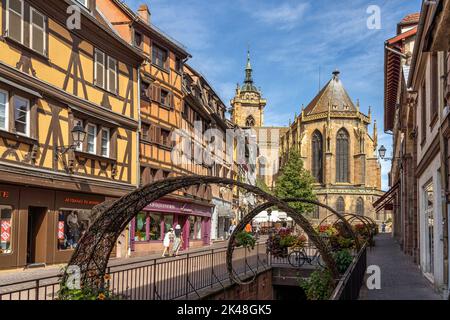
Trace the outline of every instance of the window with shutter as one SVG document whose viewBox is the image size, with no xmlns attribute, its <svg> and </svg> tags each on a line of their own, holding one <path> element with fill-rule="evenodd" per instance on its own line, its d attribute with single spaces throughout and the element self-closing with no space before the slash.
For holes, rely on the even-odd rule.
<svg viewBox="0 0 450 320">
<path fill-rule="evenodd" d="M 160 101 L 161 105 L 165 106 L 166 107 L 170 107 L 170 94 L 167 90 L 161 89 L 160 92 Z"/>
<path fill-rule="evenodd" d="M 170 132 L 169 130 L 161 129 L 161 144 L 167 147 L 170 147 Z"/>
<path fill-rule="evenodd" d="M 112 93 L 117 93 L 117 62 L 114 58 L 108 57 L 108 91 Z"/>
<path fill-rule="evenodd" d="M 344 129 L 340 129 L 337 135 L 336 148 L 336 182 L 340 182 L 344 183 L 349 182 L 349 137 L 348 132 Z"/>
<path fill-rule="evenodd" d="M 427 127 L 426 129 L 427 117 L 426 104 L 427 100 L 426 93 L 425 80 L 423 80 L 423 82 L 421 90 L 421 116 L 420 114 L 421 120 L 421 144 L 423 145 L 426 140 L 426 135 Z"/>
<path fill-rule="evenodd" d="M 146 140 L 144 141 L 149 141 L 150 127 L 148 124 L 142 124 L 141 133 L 141 139 Z"/>
<path fill-rule="evenodd" d="M 105 54 L 101 51 L 97 49 L 95 51 L 95 84 L 100 87 L 104 89 L 105 87 Z"/>
<path fill-rule="evenodd" d="M 438 59 L 438 55 L 435 51 L 431 57 L 431 67 L 430 74 L 431 82 L 430 80 L 431 92 L 431 98 L 430 113 L 431 121 L 435 120 L 438 114 L 439 96 L 439 82 Z"/>
<path fill-rule="evenodd" d="M 8 130 L 9 125 L 8 121 L 9 121 L 8 117 L 9 115 L 8 104 L 9 96 L 7 91 L 1 90 L 0 91 L 0 129 L 7 130 Z"/>
<path fill-rule="evenodd" d="M 166 50 L 154 44 L 153 43 L 152 52 L 152 63 L 157 66 L 161 68 L 165 69 L 166 67 L 167 62 L 168 54 Z"/>
<path fill-rule="evenodd" d="M 312 173 L 317 182 L 322 183 L 323 181 L 323 143 L 322 136 L 320 132 L 316 130 L 313 134 L 312 141 Z"/>
<path fill-rule="evenodd" d="M 13 39 L 23 44 L 24 36 L 24 0 L 7 0 L 7 16 L 8 36 Z"/>
<path fill-rule="evenodd" d="M 109 157 L 110 155 L 110 130 L 107 128 L 102 128 L 101 133 L 101 155 L 104 157 Z"/>
<path fill-rule="evenodd" d="M 93 124 L 88 124 L 87 129 L 87 152 L 92 154 L 96 154 L 97 136 L 97 126 Z"/>
<path fill-rule="evenodd" d="M 14 96 L 13 102 L 14 104 L 14 120 L 15 132 L 19 134 L 29 136 L 30 134 L 30 101 L 27 99 L 18 96 Z"/>
<path fill-rule="evenodd" d="M 30 9 L 30 48 L 38 52 L 43 55 L 47 55 L 46 32 L 46 17 L 32 7 Z"/>
<path fill-rule="evenodd" d="M 147 100 L 151 99 L 150 98 L 151 93 L 150 92 L 150 84 L 149 84 L 145 82 L 141 82 L 141 98 Z"/>
</svg>

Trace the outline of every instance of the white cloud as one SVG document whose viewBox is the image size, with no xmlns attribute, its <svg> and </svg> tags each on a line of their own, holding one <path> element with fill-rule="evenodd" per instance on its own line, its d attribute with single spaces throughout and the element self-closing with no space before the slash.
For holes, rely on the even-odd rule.
<svg viewBox="0 0 450 320">
<path fill-rule="evenodd" d="M 309 6 L 309 3 L 301 3 L 294 5 L 288 3 L 284 3 L 280 5 L 275 7 L 268 7 L 255 10 L 252 11 L 252 16 L 264 23 L 272 24 L 276 24 L 280 29 L 287 30 L 291 29 L 297 25 L 300 22 Z"/>
</svg>

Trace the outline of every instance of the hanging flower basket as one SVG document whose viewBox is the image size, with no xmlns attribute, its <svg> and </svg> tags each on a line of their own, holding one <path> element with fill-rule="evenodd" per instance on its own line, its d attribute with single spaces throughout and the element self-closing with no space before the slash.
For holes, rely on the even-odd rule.
<svg viewBox="0 0 450 320">
<path fill-rule="evenodd" d="M 236 247 L 243 247 L 249 250 L 251 249 L 253 250 L 256 244 L 256 239 L 252 234 L 245 231 L 244 231 L 237 233 L 235 238 L 234 245 Z"/>
</svg>

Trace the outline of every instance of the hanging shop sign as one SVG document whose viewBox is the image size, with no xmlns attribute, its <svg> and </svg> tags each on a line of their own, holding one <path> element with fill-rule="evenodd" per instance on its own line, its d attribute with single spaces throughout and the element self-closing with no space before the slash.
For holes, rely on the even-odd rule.
<svg viewBox="0 0 450 320">
<path fill-rule="evenodd" d="M 58 224 L 58 240 L 64 240 L 65 236 L 64 238 L 64 221 L 59 221 Z"/>
<path fill-rule="evenodd" d="M 1 223 L 1 240 L 4 242 L 9 242 L 11 238 L 11 225 L 10 221 L 4 220 Z"/>
</svg>

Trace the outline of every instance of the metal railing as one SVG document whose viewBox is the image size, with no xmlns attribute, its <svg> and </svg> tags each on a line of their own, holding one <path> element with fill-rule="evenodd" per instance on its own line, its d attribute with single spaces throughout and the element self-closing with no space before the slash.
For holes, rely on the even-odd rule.
<svg viewBox="0 0 450 320">
<path fill-rule="evenodd" d="M 175 258 L 160 258 L 112 265 L 107 268 L 107 274 L 111 277 L 108 281 L 109 289 L 116 295 L 121 295 L 124 299 L 139 300 L 169 300 L 181 298 L 187 298 L 192 294 L 200 296 L 199 291 L 216 285 L 223 287 L 223 282 L 229 279 L 226 263 L 226 248 L 205 250 L 200 252 L 182 254 Z M 0 300 L 54 300 L 58 296 L 60 277 L 57 275 L 48 277 L 0 285 Z M 236 248 L 233 257 L 233 266 L 236 273 L 242 277 L 250 276 L 269 267 L 265 243 L 257 243 L 255 250 L 249 251 L 243 248 Z"/>
<path fill-rule="evenodd" d="M 357 300 L 359 296 L 360 290 L 363 284 L 366 271 L 367 267 L 367 244 L 364 245 L 347 270 L 344 275 L 338 283 L 332 295 L 330 300 Z"/>
</svg>

